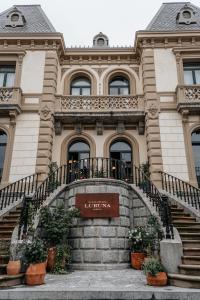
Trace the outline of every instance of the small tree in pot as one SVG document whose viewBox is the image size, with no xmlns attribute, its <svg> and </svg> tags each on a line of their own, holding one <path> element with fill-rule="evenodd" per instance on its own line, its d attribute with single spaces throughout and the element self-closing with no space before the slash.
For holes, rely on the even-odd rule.
<svg viewBox="0 0 200 300">
<path fill-rule="evenodd" d="M 67 238 L 69 234 L 69 229 L 74 219 L 79 216 L 79 210 L 74 208 L 74 209 L 65 210 L 64 205 L 60 205 L 54 208 L 47 207 L 41 208 L 40 217 L 40 231 L 39 233 L 41 237 L 45 242 L 47 246 L 48 250 L 47 268 L 49 271 L 53 271 L 56 261 L 56 249 L 59 245 L 63 245 L 63 249 L 70 248 L 67 244 Z M 62 251 L 63 255 L 64 256 L 69 255 L 69 251 Z M 59 250 L 59 254 L 62 253 Z M 59 260 L 61 259 L 59 255 Z M 65 260 L 63 256 L 63 261 Z"/>
<path fill-rule="evenodd" d="M 46 273 L 46 268 L 47 250 L 45 245 L 41 239 L 37 238 L 31 243 L 27 244 L 25 251 L 25 259 L 29 266 L 26 271 L 25 277 L 26 279 L 26 283 L 29 285 L 39 285 L 44 284 L 44 280 Z"/>
</svg>

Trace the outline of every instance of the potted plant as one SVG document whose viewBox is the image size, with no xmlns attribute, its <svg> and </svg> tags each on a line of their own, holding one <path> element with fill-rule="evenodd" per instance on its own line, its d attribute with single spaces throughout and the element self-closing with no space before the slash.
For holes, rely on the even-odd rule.
<svg viewBox="0 0 200 300">
<path fill-rule="evenodd" d="M 52 273 L 56 274 L 60 274 L 65 273 L 65 268 L 67 263 L 68 265 L 70 261 L 71 247 L 71 246 L 67 244 L 56 245 L 56 255 L 54 264 L 52 268 Z"/>
<path fill-rule="evenodd" d="M 20 273 L 21 269 L 21 263 L 22 253 L 21 251 L 22 241 L 16 241 L 16 242 L 11 244 L 10 249 L 10 258 L 6 268 L 7 270 L 7 274 L 10 275 L 18 275 Z"/>
<path fill-rule="evenodd" d="M 143 265 L 143 270 L 146 276 L 147 281 L 148 285 L 157 286 L 163 286 L 167 285 L 167 275 L 162 265 L 158 259 L 151 257 L 153 258 L 149 258 L 145 259 L 145 261 Z"/>
<path fill-rule="evenodd" d="M 67 210 L 65 209 L 64 205 L 60 205 L 54 208 L 47 207 L 41 208 L 40 217 L 40 237 L 43 239 L 47 246 L 48 250 L 47 266 L 47 270 L 52 271 L 54 267 L 56 258 L 56 249 L 58 245 L 62 245 L 67 244 L 67 238 L 69 234 L 69 229 L 75 217 L 79 217 L 79 210 L 75 208 Z"/>
<path fill-rule="evenodd" d="M 28 244 L 27 245 L 25 251 L 25 258 L 29 266 L 26 271 L 25 276 L 26 280 L 26 284 L 31 285 L 39 285 L 44 284 L 44 280 L 46 273 L 46 265 L 47 251 L 43 241 L 38 238 L 36 238 L 32 243 Z"/>
<path fill-rule="evenodd" d="M 145 245 L 146 247 L 144 240 L 145 242 L 145 231 L 144 227 L 143 227 L 139 226 L 141 227 L 136 227 L 133 229 L 129 231 L 129 239 L 131 251 L 131 263 L 132 267 L 138 270 L 140 270 L 146 256 Z"/>
</svg>

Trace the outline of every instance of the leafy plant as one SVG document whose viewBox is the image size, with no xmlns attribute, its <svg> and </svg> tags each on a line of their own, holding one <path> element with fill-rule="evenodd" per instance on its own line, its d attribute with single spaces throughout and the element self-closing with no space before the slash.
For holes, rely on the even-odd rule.
<svg viewBox="0 0 200 300">
<path fill-rule="evenodd" d="M 72 223 L 74 218 L 79 216 L 79 210 L 75 208 L 74 209 L 66 210 L 64 206 L 65 205 L 60 205 L 54 208 L 47 207 L 47 206 L 41 209 L 40 214 L 40 235 L 43 240 L 44 240 L 48 247 L 51 247 L 62 244 L 67 237 L 69 233 L 69 228 Z"/>
<path fill-rule="evenodd" d="M 145 274 L 145 275 L 149 274 L 153 276 L 155 276 L 160 272 L 164 272 L 164 268 L 158 259 L 151 257 L 153 258 L 149 258 L 145 259 L 145 261 L 143 265 L 143 270 Z"/>
<path fill-rule="evenodd" d="M 27 243 L 23 240 L 19 240 L 15 241 L 15 242 L 11 244 L 10 249 L 10 260 L 14 261 L 18 260 L 22 260 L 22 258 L 23 258 Z"/>
<path fill-rule="evenodd" d="M 55 172 L 58 168 L 58 166 L 56 162 L 51 162 L 49 165 L 49 172 L 48 174 L 49 178 L 48 182 L 48 186 L 47 188 L 49 192 L 53 192 L 55 188 L 56 189 L 59 185 L 59 183 L 56 177 L 56 172 Z"/>
<path fill-rule="evenodd" d="M 66 264 L 70 262 L 71 247 L 67 244 L 63 244 L 61 245 L 57 245 L 56 250 L 56 258 L 55 265 L 53 269 L 52 273 L 56 274 L 60 274 L 65 272 L 65 268 Z"/>
<path fill-rule="evenodd" d="M 144 252 L 146 248 L 145 239 L 146 241 L 145 234 L 146 236 L 145 228 L 141 226 L 137 227 L 135 227 L 135 228 L 129 231 L 129 239 L 131 251 L 138 252 Z"/>
<path fill-rule="evenodd" d="M 44 243 L 41 239 L 37 238 L 31 243 L 27 244 L 25 251 L 25 259 L 28 264 L 34 263 L 38 263 L 45 262 L 47 258 L 47 249 Z"/>
<path fill-rule="evenodd" d="M 152 254 L 154 251 L 159 250 L 160 241 L 163 239 L 164 235 L 162 228 L 156 216 L 153 215 L 148 218 L 147 224 L 145 228 L 145 232 L 146 232 L 144 239 L 145 237 L 145 243 L 147 246 L 149 254 Z"/>
</svg>

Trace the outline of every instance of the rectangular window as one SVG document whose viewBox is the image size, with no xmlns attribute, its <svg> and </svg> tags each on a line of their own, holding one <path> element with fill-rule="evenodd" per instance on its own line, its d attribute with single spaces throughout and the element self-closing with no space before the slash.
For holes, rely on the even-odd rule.
<svg viewBox="0 0 200 300">
<path fill-rule="evenodd" d="M 184 81 L 186 85 L 191 85 L 200 84 L 200 63 L 186 63 L 183 65 L 184 73 Z"/>
<path fill-rule="evenodd" d="M 0 87 L 12 87 L 14 86 L 15 74 L 15 66 L 13 65 L 1 65 L 0 68 Z"/>
</svg>

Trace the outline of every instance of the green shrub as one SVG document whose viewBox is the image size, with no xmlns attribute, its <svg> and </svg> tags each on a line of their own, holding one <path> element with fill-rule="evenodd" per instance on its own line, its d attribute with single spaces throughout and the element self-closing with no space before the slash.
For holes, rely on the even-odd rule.
<svg viewBox="0 0 200 300">
<path fill-rule="evenodd" d="M 162 265 L 158 259 L 154 258 L 148 258 L 146 259 L 145 260 L 145 261 L 143 265 L 143 270 L 146 275 L 149 274 L 153 275 L 151 276 L 156 276 L 159 272 L 163 272 L 164 270 L 163 266 Z"/>
<path fill-rule="evenodd" d="M 47 250 L 45 246 L 45 245 L 41 239 L 37 238 L 32 242 L 27 244 L 25 251 L 25 259 L 28 264 L 34 263 L 38 263 L 45 262 L 47 258 Z"/>
</svg>

